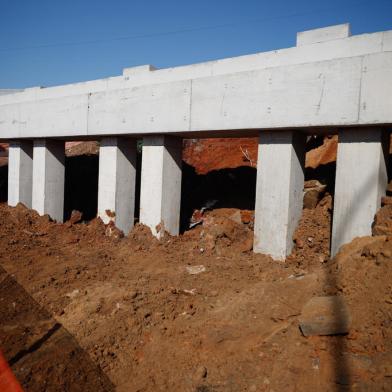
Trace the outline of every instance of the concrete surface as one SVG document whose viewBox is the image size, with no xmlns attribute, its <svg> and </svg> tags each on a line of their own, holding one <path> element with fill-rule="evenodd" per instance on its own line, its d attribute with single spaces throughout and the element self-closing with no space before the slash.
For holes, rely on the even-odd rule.
<svg viewBox="0 0 392 392">
<path fill-rule="evenodd" d="M 33 177 L 32 208 L 42 215 L 48 214 L 53 219 L 59 222 L 63 222 L 64 216 L 64 192 L 65 170 L 65 146 L 63 141 L 48 139 L 38 139 L 34 140 L 33 155 Z"/>
<path fill-rule="evenodd" d="M 332 236 L 332 256 L 336 255 L 339 249 L 343 244 L 351 242 L 355 237 L 371 235 L 371 226 L 375 215 L 381 204 L 381 197 L 385 195 L 388 177 L 387 178 L 386 159 L 388 139 L 381 128 L 371 128 L 364 130 L 353 129 L 340 132 L 337 157 Z"/>
<path fill-rule="evenodd" d="M 140 222 L 150 227 L 154 235 L 160 238 L 166 231 L 173 235 L 179 235 L 181 195 L 181 189 L 182 171 L 181 167 L 182 161 L 182 139 L 168 136 L 145 136 L 143 142 L 140 206 Z"/>
<path fill-rule="evenodd" d="M 278 132 L 261 132 L 259 142 L 256 193 L 254 236 L 254 252 L 266 254 L 277 260 L 283 260 L 290 254 L 293 247 L 293 235 L 302 213 L 303 202 L 305 143 L 305 136 L 297 132 L 285 131 Z"/>
<path fill-rule="evenodd" d="M 334 40 L 347 38 L 351 35 L 350 28 L 350 24 L 346 23 L 346 24 L 337 25 L 321 28 L 311 30 L 297 33 L 297 46 L 301 46 L 305 45 L 316 44 L 322 42 Z"/>
<path fill-rule="evenodd" d="M 0 96 L 2 95 L 13 94 L 24 91 L 23 89 L 0 89 Z"/>
<path fill-rule="evenodd" d="M 23 141 L 13 141 L 9 147 L 8 158 L 9 156 L 8 165 L 8 204 L 11 206 L 15 206 L 19 203 L 23 203 L 26 207 L 31 208 L 32 206 L 32 187 L 33 165 L 33 142 L 28 140 Z"/>
<path fill-rule="evenodd" d="M 136 168 L 136 140 L 123 138 L 110 137 L 101 139 L 99 158 L 99 173 L 98 196 L 98 215 L 106 225 L 112 220 L 118 228 L 127 234 L 134 224 L 135 196 Z"/>
</svg>

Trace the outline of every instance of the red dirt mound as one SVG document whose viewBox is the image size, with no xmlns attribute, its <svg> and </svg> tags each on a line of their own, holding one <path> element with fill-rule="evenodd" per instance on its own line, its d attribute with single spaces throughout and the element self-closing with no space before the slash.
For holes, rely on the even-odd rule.
<svg viewBox="0 0 392 392">
<path fill-rule="evenodd" d="M 0 203 L 0 264 L 5 271 L 0 277 L 4 303 L 1 307 L 0 328 L 1 341 L 8 360 L 13 359 L 12 368 L 27 391 L 39 391 L 76 390 L 109 390 L 102 372 L 119 391 L 282 391 L 392 390 L 391 286 L 392 237 L 382 236 L 361 238 L 343 248 L 334 261 L 329 261 L 327 253 L 330 224 L 331 197 L 327 195 L 312 209 L 306 209 L 296 236 L 296 250 L 286 263 L 275 262 L 267 256 L 242 250 L 250 229 L 235 210 L 219 210 L 206 212 L 206 220 L 182 236 L 156 241 L 146 227 L 137 226 L 128 237 L 115 236 L 98 218 L 88 224 L 78 223 L 57 224 L 20 206 L 12 209 Z M 348 336 L 324 336 L 304 337 L 299 330 L 299 317 L 304 306 L 312 297 L 322 295 L 340 295 L 345 297 L 353 320 Z M 212 235 L 213 247 L 206 249 L 207 235 Z M 88 381 L 94 389 L 85 389 L 82 379 Z M 12 288 L 10 275 L 20 287 Z M 59 329 L 52 332 L 53 322 Z"/>
</svg>

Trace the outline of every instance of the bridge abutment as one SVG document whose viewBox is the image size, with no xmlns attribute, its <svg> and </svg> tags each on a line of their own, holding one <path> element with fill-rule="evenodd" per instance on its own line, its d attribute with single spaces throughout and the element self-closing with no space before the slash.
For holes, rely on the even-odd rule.
<svg viewBox="0 0 392 392">
<path fill-rule="evenodd" d="M 331 256 L 335 256 L 341 246 L 352 241 L 355 237 L 372 235 L 371 226 L 375 215 L 381 204 L 381 197 L 385 194 L 388 179 L 386 161 L 388 140 L 382 128 L 346 129 L 340 132 L 338 145 L 334 203 L 332 237 Z"/>
<path fill-rule="evenodd" d="M 8 204 L 11 206 L 15 206 L 19 203 L 23 203 L 26 207 L 31 208 L 32 206 L 32 188 L 33 166 L 33 142 L 28 140 L 12 141 L 9 147 L 9 160 L 8 183 Z"/>
<path fill-rule="evenodd" d="M 141 180 L 140 211 L 140 222 L 151 228 L 153 234 L 159 238 L 166 231 L 172 235 L 179 235 L 181 194 L 182 166 L 182 139 L 174 136 L 147 136 L 143 138 L 143 146 Z"/>
<path fill-rule="evenodd" d="M 254 238 L 254 252 L 268 254 L 277 260 L 283 260 L 291 253 L 293 246 L 293 235 L 302 213 L 303 202 L 305 134 L 298 131 L 261 131 L 259 137 L 259 156 L 257 173 Z M 331 255 L 335 256 L 340 247 L 356 237 L 371 235 L 371 226 L 386 189 L 388 179 L 387 164 L 389 137 L 382 127 L 343 129 L 339 134 L 331 246 Z M 65 160 L 64 141 L 53 139 L 11 140 L 9 152 L 9 174 L 8 205 L 15 206 L 20 202 L 34 209 L 41 215 L 47 214 L 62 223 L 64 214 L 64 194 Z M 166 231 L 173 235 L 179 235 L 182 169 L 182 139 L 178 137 L 158 135 L 143 137 L 140 207 L 140 222 L 148 226 L 158 238 Z M 113 221 L 118 228 L 128 234 L 133 226 L 135 213 L 137 148 L 135 138 L 119 137 L 106 137 L 101 140 L 99 163 L 98 214 L 106 224 Z"/>
<path fill-rule="evenodd" d="M 305 136 L 299 132 L 291 131 L 272 131 L 270 132 L 261 132 L 259 137 L 258 162 L 256 190 L 254 239 L 254 252 L 267 254 L 278 260 L 283 260 L 290 254 L 293 247 L 293 235 L 302 213 L 303 199 L 305 146 Z"/>
<path fill-rule="evenodd" d="M 32 197 L 32 208 L 42 215 L 48 214 L 52 218 L 59 222 L 63 222 L 64 216 L 64 193 L 65 171 L 65 148 L 64 141 L 51 139 L 38 139 L 34 141 L 33 154 L 33 174 Z"/>
<path fill-rule="evenodd" d="M 101 139 L 99 158 L 98 202 L 98 215 L 106 225 L 111 221 L 115 222 L 115 225 L 126 234 L 131 230 L 134 224 L 135 198 L 136 168 L 136 139 L 132 139 L 113 137 L 110 137 Z"/>
<path fill-rule="evenodd" d="M 341 245 L 356 237 L 371 234 L 371 225 L 386 187 L 387 175 L 382 127 L 392 127 L 391 89 L 383 88 L 392 83 L 392 30 L 351 37 L 349 24 L 343 24 L 298 33 L 296 47 L 167 69 L 156 69 L 149 65 L 125 69 L 122 75 L 70 85 L 0 92 L 0 140 L 11 141 L 9 173 L 9 205 L 15 205 L 20 202 L 59 221 L 63 221 L 64 191 L 64 143 L 57 140 L 97 140 L 103 138 L 100 157 L 99 194 L 99 214 L 105 223 L 112 221 L 126 233 L 133 226 L 135 198 L 135 150 L 129 138 L 144 137 L 141 180 L 140 219 L 158 238 L 165 230 L 173 235 L 179 234 L 181 191 L 181 137 L 243 137 L 260 135 L 255 214 L 254 252 L 270 254 L 274 259 L 283 259 L 290 254 L 293 246 L 292 237 L 302 212 L 304 176 L 304 134 L 318 133 L 325 134 L 340 129 L 332 236 L 332 255 L 336 254 Z M 31 139 L 35 139 L 33 150 L 33 168 L 31 172 Z"/>
</svg>

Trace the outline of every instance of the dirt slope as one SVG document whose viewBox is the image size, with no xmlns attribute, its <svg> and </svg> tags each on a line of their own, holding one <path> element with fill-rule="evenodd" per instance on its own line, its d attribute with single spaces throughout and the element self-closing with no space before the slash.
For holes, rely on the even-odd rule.
<svg viewBox="0 0 392 392">
<path fill-rule="evenodd" d="M 302 223 L 296 234 L 297 249 L 286 263 L 273 262 L 268 256 L 254 254 L 243 247 L 250 225 L 241 223 L 237 214 L 212 211 L 206 221 L 184 235 L 159 242 L 152 238 L 146 228 L 139 226 L 125 239 L 115 229 L 104 226 L 98 219 L 86 224 L 56 224 L 20 206 L 12 209 L 0 203 L 0 263 L 5 272 L 0 275 L 0 286 L 13 278 L 23 289 L 6 296 L 0 323 L 0 340 L 9 359 L 13 358 L 20 326 L 26 321 L 25 338 L 17 340 L 18 350 L 31 346 L 47 325 L 49 330 L 54 322 L 58 329 L 40 343 L 40 350 L 32 349 L 13 362 L 12 368 L 27 391 L 40 391 L 44 382 L 46 391 L 68 390 L 77 391 L 83 385 L 92 384 L 97 391 L 113 388 L 119 391 L 329 391 L 389 391 L 392 387 L 392 328 L 391 287 L 392 237 L 383 236 L 358 239 L 346 247 L 335 260 L 329 262 L 326 254 L 330 221 L 330 201 L 327 195 L 314 210 L 305 210 Z M 305 303 L 315 295 L 345 295 L 354 323 L 348 336 L 303 337 L 298 327 L 298 318 Z M 35 305 L 41 309 L 33 314 L 43 314 L 43 323 L 30 314 Z M 67 333 L 72 337 L 74 346 L 60 343 Z M 53 363 L 39 351 L 53 354 Z M 60 355 L 63 359 L 61 370 L 56 365 Z M 61 354 L 72 346 L 74 354 Z"/>
<path fill-rule="evenodd" d="M 244 166 L 257 167 L 258 149 L 258 138 L 213 138 L 211 139 L 190 139 L 184 141 L 183 160 L 189 165 L 195 168 L 197 174 L 206 174 L 212 171 L 230 168 L 235 168 Z M 310 138 L 307 144 L 307 150 L 305 167 L 315 169 L 320 166 L 336 161 L 337 143 L 337 135 L 324 137 Z"/>
</svg>

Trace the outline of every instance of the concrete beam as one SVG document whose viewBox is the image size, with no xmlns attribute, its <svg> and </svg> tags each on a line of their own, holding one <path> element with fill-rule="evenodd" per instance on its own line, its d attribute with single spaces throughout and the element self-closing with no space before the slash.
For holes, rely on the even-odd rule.
<svg viewBox="0 0 392 392">
<path fill-rule="evenodd" d="M 127 135 L 136 137 L 145 134 L 175 134 L 183 136 L 190 132 L 224 132 L 228 130 L 278 130 L 284 128 L 325 128 L 363 125 L 392 124 L 392 89 L 381 89 L 382 100 L 378 99 L 380 86 L 392 84 L 392 52 L 382 52 L 377 54 L 268 68 L 253 71 L 211 76 L 197 79 L 124 88 L 95 93 L 4 105 L 0 104 L 0 139 L 41 138 L 49 137 L 70 138 Z M 158 71 L 146 73 L 153 74 Z"/>
<path fill-rule="evenodd" d="M 130 231 L 134 224 L 135 196 L 136 166 L 136 139 L 128 139 L 113 137 L 110 137 L 101 139 L 99 158 L 99 175 L 98 198 L 98 215 L 106 225 L 111 221 L 121 230 L 126 234 Z"/>
<path fill-rule="evenodd" d="M 33 181 L 32 208 L 42 215 L 48 214 L 53 219 L 59 222 L 63 222 L 64 216 L 64 193 L 65 171 L 65 150 L 64 141 L 49 139 L 39 139 L 34 141 L 33 154 Z"/>
<path fill-rule="evenodd" d="M 27 89 L 23 92 L 10 95 L 0 96 L 0 104 L 13 104 L 35 100 L 42 100 L 53 99 L 72 95 L 89 94 L 116 89 L 130 88 L 138 86 L 163 83 L 208 77 L 212 75 L 220 75 L 288 65 L 300 64 L 366 55 L 376 53 L 391 51 L 391 42 L 392 31 L 387 31 L 375 33 L 356 35 L 343 39 L 336 39 L 309 45 L 305 45 L 253 54 L 188 65 L 156 70 L 148 73 L 149 66 L 134 67 L 130 69 L 132 76 L 126 75 L 126 70 L 124 75 L 89 81 L 59 86 L 48 87 L 43 89 Z"/>
<path fill-rule="evenodd" d="M 11 141 L 9 146 L 8 175 L 8 204 L 11 206 L 15 206 L 19 203 L 23 204 L 30 209 L 32 205 L 32 186 L 33 164 L 33 142 L 28 140 L 20 141 Z"/>
<path fill-rule="evenodd" d="M 172 235 L 179 235 L 182 171 L 181 167 L 182 163 L 182 139 L 161 135 L 159 136 L 147 136 L 143 138 L 142 170 L 141 175 L 140 218 L 140 222 L 150 227 L 153 234 L 159 238 L 167 231 Z"/>
<path fill-rule="evenodd" d="M 5 95 L 6 95 L 22 92 L 25 90 L 23 89 L 0 89 L 0 96 Z"/>
<path fill-rule="evenodd" d="M 392 124 L 391 104 L 392 92 L 382 87 L 392 83 L 392 31 L 388 31 L 349 37 L 349 25 L 341 25 L 299 33 L 299 46 L 290 48 L 191 65 L 155 70 L 149 65 L 125 69 L 123 75 L 98 80 L 46 88 L 36 87 L 12 94 L 0 95 L 0 139 L 41 138 L 54 137 L 75 139 L 102 136 L 130 135 L 135 137 L 145 134 L 174 134 L 184 136 L 187 132 L 210 131 L 215 132 L 289 128 L 363 126 Z M 172 107 L 180 108 L 173 112 Z"/>
<path fill-rule="evenodd" d="M 315 29 L 297 33 L 297 46 L 309 45 L 334 40 L 347 38 L 351 35 L 350 28 L 350 23 L 335 25 L 322 28 Z"/>
<path fill-rule="evenodd" d="M 386 161 L 388 140 L 380 127 L 364 129 L 359 128 L 344 131 L 339 133 L 339 141 L 338 146 L 334 204 L 331 255 L 335 256 L 341 246 L 352 241 L 355 237 L 371 235 L 371 227 L 376 213 L 381 204 L 381 197 L 385 194 L 388 179 Z"/>
<path fill-rule="evenodd" d="M 305 141 L 304 135 L 293 131 L 277 131 L 275 132 L 261 132 L 259 142 L 256 193 L 254 240 L 254 252 L 267 254 L 277 260 L 283 260 L 291 253 L 293 245 L 293 235 L 302 213 L 303 201 Z"/>
<path fill-rule="evenodd" d="M 144 73 L 151 72 L 156 70 L 158 69 L 154 66 L 149 64 L 145 65 L 143 65 L 132 67 L 124 68 L 123 71 L 123 75 L 131 77 L 137 75 Z"/>
</svg>

